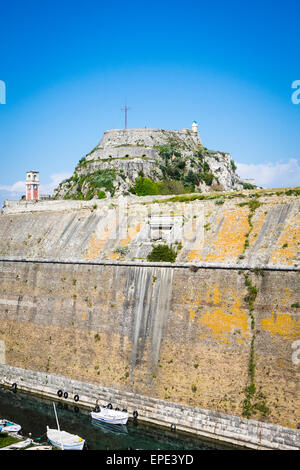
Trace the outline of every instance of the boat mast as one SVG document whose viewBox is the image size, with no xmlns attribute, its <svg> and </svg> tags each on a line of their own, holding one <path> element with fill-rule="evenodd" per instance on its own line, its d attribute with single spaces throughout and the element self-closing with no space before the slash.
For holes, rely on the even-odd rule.
<svg viewBox="0 0 300 470">
<path fill-rule="evenodd" d="M 59 431 L 60 435 L 62 450 L 64 450 L 62 439 L 62 437 L 61 433 L 58 419 L 56 409 L 55 404 L 53 401 L 53 405 L 56 419 L 58 431 Z"/>
</svg>

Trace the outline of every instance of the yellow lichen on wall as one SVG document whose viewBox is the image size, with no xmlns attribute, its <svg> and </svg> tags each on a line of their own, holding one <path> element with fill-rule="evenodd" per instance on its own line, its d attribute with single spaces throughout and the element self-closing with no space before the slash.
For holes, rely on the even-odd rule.
<svg viewBox="0 0 300 470">
<path fill-rule="evenodd" d="M 286 287 L 286 288 L 283 289 L 283 298 L 281 300 L 281 304 L 283 305 L 287 305 L 288 301 L 290 304 L 292 294 L 291 289 L 290 289 Z"/>
<path fill-rule="evenodd" d="M 216 339 L 225 343 L 232 341 L 231 335 L 236 332 L 238 332 L 243 336 L 239 338 L 240 342 L 247 338 L 248 321 L 248 317 L 247 312 L 239 311 L 239 313 L 231 314 L 216 306 L 212 311 L 207 311 L 200 315 L 197 321 L 203 326 L 210 329 L 214 335 Z"/>
<path fill-rule="evenodd" d="M 278 335 L 282 336 L 286 339 L 292 340 L 300 338 L 300 318 L 294 318 L 290 313 L 284 313 L 279 312 L 272 314 L 271 318 L 261 318 L 261 326 L 262 330 L 266 330 L 273 336 Z"/>
<path fill-rule="evenodd" d="M 212 290 L 208 289 L 205 296 L 202 300 L 199 297 L 193 301 L 192 306 L 188 308 L 190 322 L 196 321 L 202 326 L 209 329 L 217 340 L 221 341 L 228 344 L 232 339 L 231 334 L 241 334 L 238 338 L 239 343 L 243 342 L 247 337 L 249 317 L 246 310 L 241 309 L 242 301 L 240 297 L 231 290 L 230 294 L 233 298 L 233 303 L 228 305 L 228 301 L 225 303 L 224 293 L 220 292 L 219 286 L 216 284 Z M 208 334 L 206 330 L 202 330 L 201 336 L 207 336 Z M 214 307 L 207 308 L 207 304 L 213 305 Z"/>
<path fill-rule="evenodd" d="M 200 261 L 202 260 L 201 251 L 199 250 L 194 249 L 190 251 L 188 255 L 188 261 Z"/>
<path fill-rule="evenodd" d="M 114 224 L 112 224 L 109 228 L 107 225 L 100 235 L 98 237 L 96 231 L 91 238 L 89 243 L 89 247 L 88 251 L 85 255 L 86 260 L 87 259 L 94 259 L 98 258 L 99 255 L 102 250 L 109 239 L 113 230 L 114 230 Z"/>
<path fill-rule="evenodd" d="M 290 265 L 295 263 L 295 259 L 299 259 L 300 241 L 300 213 L 292 219 L 290 219 L 287 225 L 283 230 L 278 240 L 275 248 L 271 254 L 272 262 L 275 264 L 283 264 Z"/>
<path fill-rule="evenodd" d="M 125 246 L 131 242 L 136 236 L 140 231 L 143 224 L 142 223 L 138 223 L 133 226 L 129 227 L 127 233 L 127 237 L 125 238 L 120 239 L 120 246 Z"/>
<path fill-rule="evenodd" d="M 252 219 L 252 222 L 253 226 L 251 231 L 249 235 L 249 246 L 255 245 L 254 244 L 265 221 L 266 215 L 263 211 L 256 216 L 256 213 Z"/>
<path fill-rule="evenodd" d="M 191 308 L 187 309 L 189 310 L 190 318 L 190 322 L 193 322 L 194 318 L 195 318 L 196 314 L 195 310 Z"/>
<path fill-rule="evenodd" d="M 188 255 L 187 260 L 190 261 L 197 261 L 195 260 L 201 261 L 202 259 L 201 252 L 202 254 L 203 246 L 203 242 L 204 242 L 202 237 L 197 237 L 195 242 L 193 243 L 192 248 L 189 252 Z M 191 239 L 193 234 L 194 236 L 195 234 L 195 233 L 191 233 L 190 236 Z"/>
<path fill-rule="evenodd" d="M 215 304 L 219 304 L 220 302 L 220 294 L 219 287 L 220 286 L 216 285 L 213 290 L 213 303 Z"/>
<path fill-rule="evenodd" d="M 249 230 L 248 215 L 248 209 L 238 207 L 234 210 L 225 210 L 224 215 L 224 220 L 220 229 L 216 236 L 214 236 L 209 240 L 205 240 L 205 245 L 207 245 L 206 254 L 202 254 L 202 260 L 208 262 L 215 262 L 236 260 L 243 251 L 246 234 Z"/>
</svg>

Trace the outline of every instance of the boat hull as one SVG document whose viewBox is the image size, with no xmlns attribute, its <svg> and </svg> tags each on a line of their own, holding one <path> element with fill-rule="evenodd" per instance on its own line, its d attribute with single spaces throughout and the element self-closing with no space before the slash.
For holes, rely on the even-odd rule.
<svg viewBox="0 0 300 470">
<path fill-rule="evenodd" d="M 99 421 L 103 423 L 118 425 L 126 425 L 127 421 L 128 421 L 128 413 L 121 413 L 115 416 L 113 415 L 105 414 L 101 414 L 101 412 L 91 412 L 91 415 L 92 419 Z"/>
<path fill-rule="evenodd" d="M 47 438 L 52 445 L 62 450 L 83 450 L 85 442 L 85 440 L 76 435 L 72 435 L 64 431 L 59 431 L 47 428 Z"/>
<path fill-rule="evenodd" d="M 53 446 L 62 450 L 83 450 L 84 444 L 84 440 L 82 443 L 74 444 L 63 444 L 63 449 L 60 442 L 57 442 L 48 438 L 49 441 Z"/>
<path fill-rule="evenodd" d="M 124 435 L 128 434 L 127 426 L 122 424 L 118 425 L 113 425 L 109 423 L 105 423 L 98 420 L 96 420 L 92 419 L 91 424 L 96 428 L 101 429 L 102 432 L 108 434 L 106 433 L 111 433 L 117 435 Z"/>
</svg>

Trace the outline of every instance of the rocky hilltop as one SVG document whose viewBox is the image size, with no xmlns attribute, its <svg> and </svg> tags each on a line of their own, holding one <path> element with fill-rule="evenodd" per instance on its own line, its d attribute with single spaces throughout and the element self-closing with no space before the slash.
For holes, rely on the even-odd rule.
<svg viewBox="0 0 300 470">
<path fill-rule="evenodd" d="M 206 193 L 213 191 L 226 191 L 246 189 L 251 189 L 255 187 L 244 181 L 235 173 L 236 167 L 229 154 L 224 152 L 209 150 L 203 146 L 198 131 L 197 125 L 194 121 L 192 129 L 173 130 L 153 129 L 133 129 L 111 130 L 105 131 L 100 143 L 89 153 L 79 161 L 71 178 L 61 182 L 54 192 L 54 199 L 101 199 L 114 196 L 134 194 L 139 196 L 159 194 L 179 194 L 195 192 Z"/>
</svg>

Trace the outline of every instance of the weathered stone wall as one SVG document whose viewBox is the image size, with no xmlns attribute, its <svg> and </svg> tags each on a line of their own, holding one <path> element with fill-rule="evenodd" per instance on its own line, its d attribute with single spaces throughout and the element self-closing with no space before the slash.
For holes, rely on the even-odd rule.
<svg viewBox="0 0 300 470">
<path fill-rule="evenodd" d="M 134 157 L 145 156 L 155 158 L 158 154 L 154 147 L 162 145 L 168 145 L 176 143 L 177 148 L 184 152 L 195 150 L 201 143 L 199 134 L 188 129 L 177 130 L 149 129 L 116 129 L 105 131 L 103 136 L 98 146 L 87 156 L 87 160 L 114 158 Z"/>
<path fill-rule="evenodd" d="M 0 256 L 9 256 L 31 258 L 43 258 L 87 260 L 145 261 L 154 241 L 172 243 L 180 241 L 183 245 L 175 261 L 182 262 L 255 266 L 300 266 L 300 205 L 298 196 L 276 196 L 263 193 L 257 200 L 259 205 L 252 214 L 249 204 L 255 200 L 248 195 L 227 194 L 222 201 L 223 205 L 217 204 L 218 200 L 192 201 L 188 203 L 178 202 L 168 202 L 169 196 L 149 196 L 141 198 L 133 197 L 96 201 L 44 201 L 36 203 L 9 201 L 5 204 L 4 213 L 0 220 Z M 168 218 L 171 229 L 153 230 L 152 218 L 164 221 Z M 179 230 L 177 222 L 181 219 Z"/>
<path fill-rule="evenodd" d="M 217 269 L 200 269 L 196 271 L 184 267 L 130 266 L 98 264 L 25 262 L 2 261 L 0 279 L 0 322 L 1 360 L 4 365 L 56 375 L 92 384 L 165 400 L 180 404 L 223 412 L 242 417 L 246 389 L 250 382 L 249 369 L 252 339 L 255 335 L 254 347 L 256 398 L 271 411 L 265 418 L 258 409 L 253 417 L 295 429 L 300 421 L 299 384 L 299 348 L 300 328 L 299 309 L 292 307 L 299 299 L 299 272 L 286 272 L 268 271 L 249 275 L 258 291 L 254 306 L 255 329 L 253 330 L 247 299 L 248 289 L 245 283 L 245 271 Z"/>
</svg>

